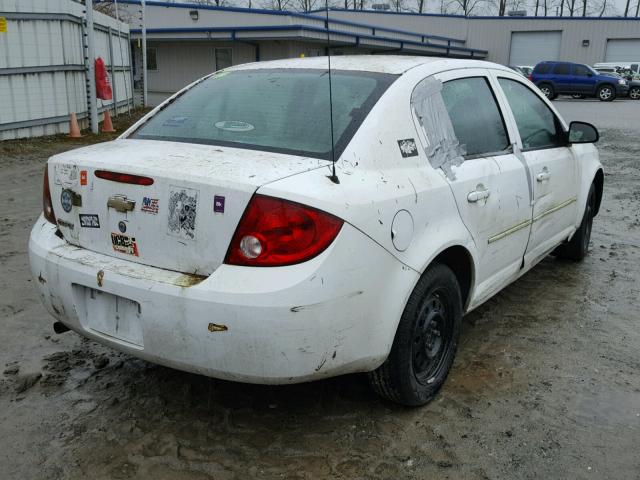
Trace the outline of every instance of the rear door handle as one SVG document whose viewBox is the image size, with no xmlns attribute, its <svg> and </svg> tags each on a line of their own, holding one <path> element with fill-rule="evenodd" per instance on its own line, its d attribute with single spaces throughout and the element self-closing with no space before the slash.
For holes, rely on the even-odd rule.
<svg viewBox="0 0 640 480">
<path fill-rule="evenodd" d="M 549 179 L 551 175 L 547 168 L 545 166 L 541 172 L 537 174 L 536 179 L 539 182 L 543 182 Z"/>
<path fill-rule="evenodd" d="M 469 193 L 467 197 L 468 202 L 473 203 L 478 202 L 479 200 L 488 198 L 490 195 L 490 190 L 486 188 L 481 184 L 476 186 L 476 190 Z"/>
</svg>

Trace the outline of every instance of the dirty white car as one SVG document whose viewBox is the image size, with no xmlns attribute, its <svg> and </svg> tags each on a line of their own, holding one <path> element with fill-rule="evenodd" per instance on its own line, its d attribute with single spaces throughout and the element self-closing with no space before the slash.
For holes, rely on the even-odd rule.
<svg viewBox="0 0 640 480">
<path fill-rule="evenodd" d="M 31 268 L 45 306 L 56 319 L 56 331 L 70 330 L 148 361 L 224 379 L 269 384 L 302 382 L 353 372 L 368 372 L 375 391 L 408 406 L 424 404 L 441 388 L 455 356 L 463 314 L 477 307 L 551 253 L 578 260 L 587 254 L 592 221 L 599 208 L 603 186 L 603 171 L 593 144 L 599 137 L 593 126 L 577 122 L 567 125 L 552 106 L 527 80 L 503 66 L 478 61 L 403 57 L 361 56 L 333 58 L 330 78 L 325 57 L 257 63 L 230 68 L 195 82 L 130 128 L 118 140 L 63 153 L 49 159 L 44 175 L 44 212 L 32 230 L 29 245 Z M 332 83 L 333 114 L 330 118 L 329 77 Z"/>
</svg>

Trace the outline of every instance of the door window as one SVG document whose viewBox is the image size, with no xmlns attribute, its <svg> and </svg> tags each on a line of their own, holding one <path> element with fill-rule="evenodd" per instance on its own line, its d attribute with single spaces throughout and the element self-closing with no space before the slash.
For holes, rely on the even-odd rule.
<svg viewBox="0 0 640 480">
<path fill-rule="evenodd" d="M 524 151 L 558 147 L 566 145 L 562 126 L 557 118 L 540 97 L 527 87 L 519 82 L 504 78 L 499 78 L 499 82 L 504 92 L 514 116 L 522 142 Z"/>
<path fill-rule="evenodd" d="M 585 66 L 581 65 L 575 65 L 574 68 L 574 75 L 578 76 L 587 77 L 591 76 L 593 73 L 590 69 Z"/>
<path fill-rule="evenodd" d="M 553 70 L 553 73 L 559 75 L 569 75 L 570 73 L 570 64 L 561 63 L 560 64 L 556 64 Z"/>
<path fill-rule="evenodd" d="M 482 77 L 473 77 L 448 81 L 443 84 L 442 93 L 443 100 L 450 117 L 458 141 L 466 149 L 466 157 L 486 155 L 506 151 L 510 145 L 504 122 L 493 94 L 486 79 Z"/>
</svg>

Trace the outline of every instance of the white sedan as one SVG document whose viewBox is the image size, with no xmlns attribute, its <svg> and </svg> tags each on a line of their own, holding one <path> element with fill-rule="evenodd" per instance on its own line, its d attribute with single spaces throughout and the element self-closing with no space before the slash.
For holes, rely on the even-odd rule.
<svg viewBox="0 0 640 480">
<path fill-rule="evenodd" d="M 33 228 L 29 244 L 31 269 L 45 306 L 55 318 L 58 333 L 70 329 L 88 338 L 152 362 L 223 379 L 268 384 L 295 383 L 355 372 L 368 372 L 373 387 L 380 395 L 410 406 L 428 402 L 442 386 L 455 356 L 463 315 L 477 307 L 550 254 L 580 260 L 587 254 L 592 221 L 600 206 L 604 175 L 594 143 L 599 135 L 592 125 L 575 121 L 569 127 L 543 95 L 524 78 L 505 67 L 480 61 L 398 56 L 345 56 L 333 58 L 329 76 L 326 58 L 309 58 L 247 64 L 220 71 L 193 83 L 147 115 L 117 140 L 59 154 L 49 159 L 44 176 L 44 211 Z"/>
</svg>

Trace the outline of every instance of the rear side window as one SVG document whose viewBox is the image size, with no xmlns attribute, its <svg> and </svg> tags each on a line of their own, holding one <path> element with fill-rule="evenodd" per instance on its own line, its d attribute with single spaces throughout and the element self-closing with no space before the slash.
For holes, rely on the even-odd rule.
<svg viewBox="0 0 640 480">
<path fill-rule="evenodd" d="M 486 79 L 482 77 L 475 77 L 448 81 L 443 84 L 442 91 L 442 96 L 446 108 L 448 112 L 457 138 L 466 151 L 466 156 L 474 156 L 502 152 L 508 149 L 509 141 L 504 122 L 501 115 L 493 94 Z"/>
<path fill-rule="evenodd" d="M 514 116 L 522 142 L 524 151 L 558 147 L 565 145 L 562 126 L 557 118 L 540 97 L 520 82 L 504 78 L 499 78 L 499 82 L 504 92 Z"/>
<path fill-rule="evenodd" d="M 318 69 L 255 69 L 216 73 L 188 90 L 153 116 L 134 133 L 131 138 L 158 140 L 225 146 L 306 156 L 331 160 L 331 146 L 329 87 L 329 77 L 326 70 Z M 371 109 L 397 76 L 371 72 L 331 70 L 334 136 L 336 157 L 340 155 Z"/>
<path fill-rule="evenodd" d="M 534 67 L 534 68 L 533 72 L 537 74 L 545 74 L 549 73 L 551 66 L 550 64 L 539 64 Z"/>
<path fill-rule="evenodd" d="M 569 75 L 570 73 L 570 64 L 561 63 L 560 64 L 556 64 L 553 69 L 553 73 L 559 75 Z"/>
</svg>

